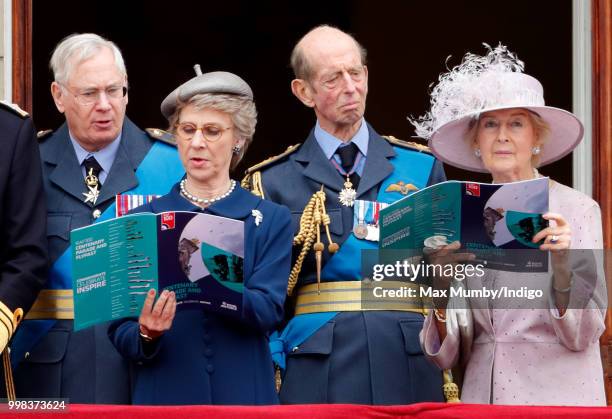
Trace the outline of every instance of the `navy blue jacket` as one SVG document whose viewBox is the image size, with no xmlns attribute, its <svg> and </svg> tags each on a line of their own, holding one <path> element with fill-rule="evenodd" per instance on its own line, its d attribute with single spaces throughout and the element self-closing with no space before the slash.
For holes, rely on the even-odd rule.
<svg viewBox="0 0 612 419">
<path fill-rule="evenodd" d="M 69 398 L 72 403 L 130 404 L 130 384 L 128 364 L 117 352 L 108 340 L 107 325 L 99 325 L 73 333 L 73 320 L 58 320 L 51 329 L 26 356 L 15 370 L 15 381 L 17 396 L 21 398 Z M 71 230 L 91 224 L 94 220 L 93 211 L 97 209 L 103 211 L 115 200 L 115 195 L 129 190 L 137 185 L 136 169 L 155 141 L 126 118 L 123 125 L 121 141 L 111 169 L 103 185 L 95 209 L 83 202 L 85 186 L 82 172 L 69 136 L 68 127 L 64 124 L 40 144 L 44 189 L 48 207 L 47 218 L 47 234 L 50 262 L 54 262 L 68 248 Z"/>
<path fill-rule="evenodd" d="M 113 323 L 108 334 L 119 352 L 134 363 L 134 384 L 133 403 L 154 405 L 191 404 L 245 405 L 278 404 L 278 399 L 274 386 L 274 370 L 268 345 L 267 334 L 277 326 L 283 317 L 283 309 L 290 266 L 292 236 L 289 213 L 286 208 L 256 197 L 238 186 L 227 198 L 216 202 L 203 211 L 180 195 L 177 184 L 169 194 L 139 208 L 137 212 L 198 211 L 244 221 L 245 225 L 243 313 L 239 320 L 208 312 L 199 308 L 178 311 L 171 328 L 154 343 L 152 350 L 143 351 L 137 319 L 124 319 Z M 257 227 L 252 209 L 258 209 L 264 216 Z"/>
<path fill-rule="evenodd" d="M 349 403 L 372 404 L 403 404 L 426 401 L 443 401 L 441 372 L 426 360 L 421 350 L 418 337 L 424 318 L 419 313 L 394 311 L 373 311 L 369 312 L 341 312 L 288 354 L 280 397 L 281 403 Z M 353 231 L 353 208 L 342 206 L 338 200 L 339 191 L 343 188 L 344 179 L 328 160 L 312 133 L 296 152 L 262 170 L 262 181 L 265 198 L 287 206 L 291 211 L 295 234 L 299 229 L 299 219 L 310 197 L 323 186 L 326 194 L 326 209 L 331 219 L 330 229 L 333 241 L 341 245 Z M 398 160 L 394 146 L 381 137 L 368 124 L 369 132 L 368 155 L 357 191 L 357 199 L 376 201 L 381 184 L 396 170 L 394 164 L 408 165 L 425 156 L 419 156 L 419 151 L 407 152 L 410 159 Z M 303 263 L 297 287 L 317 281 L 313 251 Z M 437 159 L 426 174 L 427 185 L 446 180 L 442 165 Z M 330 254 L 324 250 L 323 265 L 329 260 Z M 345 263 L 358 263 L 359 257 L 347 259 Z M 396 193 L 398 200 L 403 195 Z"/>
<path fill-rule="evenodd" d="M 47 247 L 45 237 L 46 225 L 45 198 L 43 193 L 39 159 L 34 128 L 30 117 L 20 117 L 11 111 L 2 109 L 3 104 L 0 108 L 0 142 L 2 149 L 0 156 L 0 301 L 13 311 L 19 307 L 26 311 L 30 308 L 46 278 L 47 266 Z"/>
</svg>

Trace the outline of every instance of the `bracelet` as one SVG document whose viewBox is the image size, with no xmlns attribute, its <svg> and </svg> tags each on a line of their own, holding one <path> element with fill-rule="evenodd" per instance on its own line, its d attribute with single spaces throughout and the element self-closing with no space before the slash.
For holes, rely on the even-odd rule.
<svg viewBox="0 0 612 419">
<path fill-rule="evenodd" d="M 446 323 L 446 317 L 439 309 L 435 308 L 433 310 L 436 320 L 442 323 Z"/>
<path fill-rule="evenodd" d="M 153 341 L 154 339 L 150 336 L 143 332 L 143 330 L 142 325 L 139 325 L 139 334 L 142 339 L 144 342 L 149 343 Z"/>
<path fill-rule="evenodd" d="M 562 293 L 569 293 L 571 290 L 572 286 L 571 282 L 569 287 L 562 289 L 556 288 L 553 284 L 552 288 L 555 292 Z"/>
<path fill-rule="evenodd" d="M 570 283 L 568 287 L 563 289 L 560 289 L 554 286 L 554 276 L 553 279 L 552 284 L 552 288 L 555 292 L 562 293 L 568 293 L 570 292 L 573 285 L 574 279 L 573 281 L 573 276 L 574 275 L 570 274 Z"/>
</svg>

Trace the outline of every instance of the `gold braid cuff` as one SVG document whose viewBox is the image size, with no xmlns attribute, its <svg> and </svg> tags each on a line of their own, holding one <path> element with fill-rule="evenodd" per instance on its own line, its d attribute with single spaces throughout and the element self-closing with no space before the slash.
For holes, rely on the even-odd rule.
<svg viewBox="0 0 612 419">
<path fill-rule="evenodd" d="M 5 386 L 8 400 L 12 401 L 16 401 L 16 396 L 13 379 L 10 357 L 10 351 L 7 347 L 8 343 L 23 317 L 23 311 L 21 308 L 17 308 L 13 313 L 5 304 L 0 301 L 0 351 L 2 351 L 2 358 L 4 373 Z"/>
<path fill-rule="evenodd" d="M 5 327 L 8 334 L 9 341 L 20 322 L 23 317 L 23 311 L 21 308 L 17 308 L 14 312 L 9 309 L 4 303 L 0 301 L 0 325 L 3 325 Z M 0 347 L 1 352 L 5 347 Z"/>
</svg>

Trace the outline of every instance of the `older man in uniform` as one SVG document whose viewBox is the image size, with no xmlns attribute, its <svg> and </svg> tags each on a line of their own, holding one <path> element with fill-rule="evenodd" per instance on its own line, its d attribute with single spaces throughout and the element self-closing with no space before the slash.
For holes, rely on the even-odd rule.
<svg viewBox="0 0 612 419">
<path fill-rule="evenodd" d="M 360 302 L 361 250 L 377 248 L 378 232 L 376 215 L 382 204 L 391 203 L 418 189 L 445 180 L 442 165 L 422 146 L 380 136 L 364 119 L 368 82 L 365 50 L 349 35 L 333 27 L 321 26 L 312 30 L 299 41 L 292 54 L 291 63 L 296 77 L 291 84 L 293 94 L 305 105 L 313 109 L 317 119 L 315 127 L 301 146 L 291 148 L 282 155 L 249 169 L 243 183 L 265 198 L 286 205 L 292 211 L 296 233 L 296 263 L 289 280 L 289 293 L 296 296 L 296 314 L 271 344 L 276 361 L 284 371 L 280 396 L 282 403 L 336 403 L 399 404 L 443 400 L 441 372 L 424 358 L 418 339 L 423 320 L 423 309 L 362 311 Z M 331 241 L 324 247 L 323 239 Z"/>
<path fill-rule="evenodd" d="M 157 195 L 167 193 L 171 186 L 181 178 L 183 172 L 175 147 L 155 140 L 162 135 L 162 130 L 150 130 L 150 136 L 125 117 L 127 102 L 127 74 L 122 56 L 115 44 L 94 34 L 71 35 L 57 45 L 50 62 L 54 75 L 51 91 L 57 110 L 65 115 L 66 121 L 57 131 L 41 136 L 40 153 L 48 208 L 47 219 L 48 223 L 47 234 L 51 267 L 47 289 L 43 290 L 29 313 L 13 345 L 13 358 L 17 396 L 22 397 L 42 398 L 59 397 L 66 398 L 75 403 L 130 403 L 130 386 L 128 365 L 115 350 L 107 335 L 107 325 L 96 326 L 77 332 L 73 331 L 71 260 L 69 241 L 69 231 L 115 215 L 115 201 L 118 194 Z"/>
<path fill-rule="evenodd" d="M 0 350 L 7 361 L 9 353 L 4 350 L 22 318 L 24 312 L 28 310 L 45 282 L 48 267 L 47 258 L 47 244 L 45 239 L 46 223 L 46 209 L 35 133 L 31 120 L 26 113 L 17 107 L 0 101 L 0 142 L 2 149 L 0 156 Z M 14 398 L 14 393 L 9 373 L 6 383 L 8 396 Z"/>
</svg>

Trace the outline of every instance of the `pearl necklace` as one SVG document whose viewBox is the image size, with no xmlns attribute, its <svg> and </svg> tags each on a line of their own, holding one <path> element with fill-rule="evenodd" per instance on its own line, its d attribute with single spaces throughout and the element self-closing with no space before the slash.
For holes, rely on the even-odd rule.
<svg viewBox="0 0 612 419">
<path fill-rule="evenodd" d="M 215 202 L 225 198 L 232 193 L 236 186 L 236 181 L 232 179 L 229 189 L 224 193 L 215 197 L 209 198 L 200 198 L 188 192 L 185 186 L 186 182 L 186 179 L 183 179 L 180 183 L 180 188 L 181 194 L 191 201 L 197 204 L 209 205 Z"/>
</svg>

